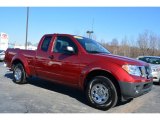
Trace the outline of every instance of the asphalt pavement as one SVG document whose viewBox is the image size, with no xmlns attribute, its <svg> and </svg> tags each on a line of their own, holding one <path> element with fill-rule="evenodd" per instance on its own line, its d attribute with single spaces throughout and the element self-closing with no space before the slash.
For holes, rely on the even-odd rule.
<svg viewBox="0 0 160 120">
<path fill-rule="evenodd" d="M 160 113 L 160 86 L 158 85 L 154 85 L 152 91 L 144 95 L 134 99 L 125 103 L 120 104 L 117 106 L 107 111 L 103 111 L 95 109 L 87 105 L 84 95 L 82 92 L 72 88 L 61 85 L 60 85 L 37 78 L 33 78 L 29 79 L 28 84 L 20 85 L 13 83 L 13 79 L 12 72 L 7 69 L 7 68 L 3 66 L 3 62 L 0 62 L 0 113 Z"/>
</svg>

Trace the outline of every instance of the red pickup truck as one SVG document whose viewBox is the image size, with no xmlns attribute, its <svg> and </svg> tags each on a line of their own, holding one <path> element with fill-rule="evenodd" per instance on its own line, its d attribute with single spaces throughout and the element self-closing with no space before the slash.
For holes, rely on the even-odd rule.
<svg viewBox="0 0 160 120">
<path fill-rule="evenodd" d="M 137 97 L 150 91 L 152 87 L 152 77 L 150 67 L 147 63 L 126 57 L 119 56 L 111 54 L 110 52 L 95 41 L 91 39 L 79 36 L 72 35 L 66 34 L 47 34 L 42 37 L 39 43 L 37 50 L 33 51 L 34 50 L 7 49 L 5 56 L 5 62 L 8 67 L 13 70 L 14 82 L 19 84 L 23 84 L 27 82 L 26 78 L 33 76 L 52 81 L 62 84 L 68 85 L 79 89 L 85 92 L 88 103 L 92 106 L 99 109 L 106 110 L 110 108 L 115 106 L 119 100 L 126 100 Z"/>
</svg>

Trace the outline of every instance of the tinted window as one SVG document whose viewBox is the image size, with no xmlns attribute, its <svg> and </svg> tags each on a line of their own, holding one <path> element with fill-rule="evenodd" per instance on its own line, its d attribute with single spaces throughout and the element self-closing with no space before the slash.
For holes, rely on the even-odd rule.
<svg viewBox="0 0 160 120">
<path fill-rule="evenodd" d="M 42 44 L 41 49 L 42 50 L 46 52 L 46 50 L 47 52 L 52 38 L 51 36 L 47 36 L 49 37 L 45 37 Z"/>
<path fill-rule="evenodd" d="M 160 58 L 152 57 L 142 57 L 144 58 L 140 58 L 138 59 L 148 63 L 153 64 L 160 64 Z"/>
<path fill-rule="evenodd" d="M 137 59 L 145 62 L 147 62 L 146 59 L 146 57 L 142 57 Z"/>
<path fill-rule="evenodd" d="M 148 59 L 149 63 L 154 64 L 160 64 L 160 58 L 153 58 L 155 57 L 151 58 Z"/>
<path fill-rule="evenodd" d="M 72 48 L 76 51 L 74 52 L 77 52 L 77 48 L 73 41 L 68 37 L 62 36 L 58 36 L 56 40 L 56 42 L 54 46 L 54 50 L 52 51 L 60 53 L 66 53 L 66 50 L 67 46 L 74 47 Z"/>
</svg>

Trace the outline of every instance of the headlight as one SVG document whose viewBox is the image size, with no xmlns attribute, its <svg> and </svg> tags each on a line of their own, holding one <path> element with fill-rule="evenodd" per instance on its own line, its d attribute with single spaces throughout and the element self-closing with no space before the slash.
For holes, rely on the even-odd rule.
<svg viewBox="0 0 160 120">
<path fill-rule="evenodd" d="M 140 66 L 130 65 L 124 65 L 121 67 L 131 75 L 140 76 L 142 75 L 140 70 L 139 67 Z"/>
</svg>

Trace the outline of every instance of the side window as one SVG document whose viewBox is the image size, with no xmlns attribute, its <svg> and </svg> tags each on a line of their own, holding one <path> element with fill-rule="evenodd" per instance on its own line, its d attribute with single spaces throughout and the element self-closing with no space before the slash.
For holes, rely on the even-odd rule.
<svg viewBox="0 0 160 120">
<path fill-rule="evenodd" d="M 148 59 L 150 58 L 144 57 L 138 59 L 141 60 L 145 62 L 148 62 Z"/>
<path fill-rule="evenodd" d="M 66 47 L 69 46 L 74 47 L 72 48 L 76 51 L 74 52 L 77 52 L 77 48 L 74 42 L 68 37 L 62 36 L 58 36 L 56 40 L 56 43 L 55 43 L 53 51 L 59 53 L 65 53 Z"/>
<path fill-rule="evenodd" d="M 160 59 L 158 58 L 150 58 L 149 63 L 154 64 L 160 64 Z"/>
<path fill-rule="evenodd" d="M 46 36 L 48 37 L 45 37 L 41 46 L 41 50 L 47 52 L 52 38 L 51 36 Z"/>
<path fill-rule="evenodd" d="M 145 57 L 145 62 L 150 63 L 150 58 L 149 57 Z"/>
</svg>

